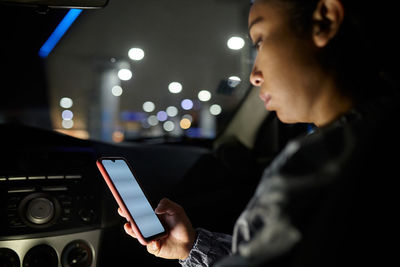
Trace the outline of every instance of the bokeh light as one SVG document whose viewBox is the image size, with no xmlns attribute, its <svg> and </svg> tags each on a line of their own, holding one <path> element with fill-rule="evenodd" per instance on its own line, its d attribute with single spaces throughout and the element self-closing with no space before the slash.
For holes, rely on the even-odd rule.
<svg viewBox="0 0 400 267">
<path fill-rule="evenodd" d="M 227 45 L 228 47 L 233 50 L 239 50 L 243 48 L 245 44 L 245 42 L 243 38 L 239 37 L 232 37 L 228 40 Z"/>
<path fill-rule="evenodd" d="M 175 124 L 171 121 L 166 121 L 163 125 L 163 129 L 168 132 L 172 132 L 175 128 Z"/>
<path fill-rule="evenodd" d="M 158 116 L 152 115 L 148 117 L 147 121 L 149 125 L 154 126 L 155 126 L 159 124 L 159 121 L 157 117 Z"/>
<path fill-rule="evenodd" d="M 220 114 L 221 114 L 222 110 L 221 106 L 217 104 L 215 104 L 210 107 L 210 112 L 211 114 L 216 116 Z"/>
<path fill-rule="evenodd" d="M 185 130 L 190 128 L 191 126 L 191 121 L 189 119 L 185 118 L 183 118 L 180 122 L 180 127 Z"/>
<path fill-rule="evenodd" d="M 129 58 L 133 60 L 138 61 L 142 60 L 144 58 L 145 54 L 143 50 L 139 48 L 131 48 L 128 53 Z"/>
<path fill-rule="evenodd" d="M 66 129 L 70 129 L 73 128 L 74 124 L 73 120 L 63 120 L 62 123 L 62 127 Z"/>
<path fill-rule="evenodd" d="M 126 69 L 122 69 L 118 71 L 118 76 L 120 80 L 127 81 L 131 79 L 133 75 L 131 71 L 132 70 Z"/>
<path fill-rule="evenodd" d="M 198 97 L 200 101 L 206 102 L 210 100 L 212 95 L 211 94 L 210 92 L 206 90 L 203 90 L 198 93 Z"/>
<path fill-rule="evenodd" d="M 113 87 L 112 90 L 111 89 L 113 95 L 118 97 L 122 95 L 123 91 L 122 87 L 121 87 L 117 85 Z"/>
<path fill-rule="evenodd" d="M 60 102 L 60 106 L 63 108 L 67 109 L 72 107 L 73 105 L 73 101 L 72 99 L 67 97 L 62 97 L 64 98 L 61 98 Z"/>
<path fill-rule="evenodd" d="M 179 82 L 173 82 L 169 84 L 168 88 L 171 93 L 176 94 L 181 92 L 183 87 Z"/>
<path fill-rule="evenodd" d="M 154 103 L 150 101 L 146 101 L 143 105 L 143 109 L 144 111 L 149 113 L 154 111 L 155 109 L 155 105 Z"/>
<path fill-rule="evenodd" d="M 178 109 L 177 108 L 173 106 L 169 106 L 166 110 L 166 112 L 169 117 L 173 117 L 177 116 L 178 113 Z"/>
<path fill-rule="evenodd" d="M 161 122 L 166 121 L 168 118 L 168 116 L 166 112 L 164 111 L 159 111 L 157 114 L 157 119 Z"/>
<path fill-rule="evenodd" d="M 65 110 L 62 112 L 62 116 L 63 120 L 69 121 L 67 120 L 72 120 L 74 115 L 73 116 L 73 112 L 69 110 Z"/>
<path fill-rule="evenodd" d="M 184 99 L 183 101 L 182 99 L 181 106 L 184 110 L 189 110 L 193 108 L 193 101 L 192 101 L 189 99 Z"/>
</svg>

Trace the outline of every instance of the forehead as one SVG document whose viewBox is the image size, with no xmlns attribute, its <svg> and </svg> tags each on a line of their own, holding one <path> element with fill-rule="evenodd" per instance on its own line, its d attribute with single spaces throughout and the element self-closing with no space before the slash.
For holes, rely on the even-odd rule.
<svg viewBox="0 0 400 267">
<path fill-rule="evenodd" d="M 248 22 L 249 30 L 252 26 L 261 22 L 271 24 L 280 23 L 286 20 L 288 16 L 287 12 L 286 12 L 282 5 L 278 4 L 277 1 L 255 0 L 253 4 L 250 9 Z"/>
</svg>

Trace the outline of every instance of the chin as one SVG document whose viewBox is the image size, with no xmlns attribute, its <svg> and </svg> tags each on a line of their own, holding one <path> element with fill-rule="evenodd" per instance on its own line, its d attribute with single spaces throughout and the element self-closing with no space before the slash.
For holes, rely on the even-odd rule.
<svg viewBox="0 0 400 267">
<path fill-rule="evenodd" d="M 300 123 L 303 122 L 295 118 L 288 116 L 277 111 L 276 112 L 277 116 L 279 120 L 283 123 L 290 124 Z"/>
</svg>

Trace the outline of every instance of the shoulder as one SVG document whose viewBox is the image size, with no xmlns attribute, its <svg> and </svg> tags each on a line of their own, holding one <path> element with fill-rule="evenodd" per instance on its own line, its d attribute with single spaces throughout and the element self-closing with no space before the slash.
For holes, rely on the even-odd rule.
<svg viewBox="0 0 400 267">
<path fill-rule="evenodd" d="M 329 172 L 338 171 L 343 171 L 345 166 L 349 164 L 355 164 L 359 161 L 365 161 L 381 163 L 383 158 L 390 158 L 399 146 L 400 129 L 400 98 L 396 95 L 386 97 L 382 97 L 378 99 L 361 104 L 328 126 L 317 130 L 312 134 L 298 138 L 291 143 L 296 144 L 298 148 L 295 153 L 285 157 L 285 164 L 282 164 L 281 172 L 290 175 L 296 176 L 312 172 L 321 171 L 325 168 Z"/>
<path fill-rule="evenodd" d="M 271 168 L 265 173 L 264 181 L 269 183 L 279 178 L 281 191 L 287 200 L 281 211 L 288 216 L 292 225 L 300 231 L 302 238 L 293 250 L 291 256 L 301 262 L 305 260 L 304 266 L 311 266 L 308 261 L 321 263 L 327 258 L 336 257 L 337 263 L 344 259 L 356 262 L 367 253 L 375 253 L 377 259 L 390 249 L 385 238 L 397 227 L 389 225 L 394 221 L 393 213 L 399 200 L 395 185 L 398 175 L 399 129 L 398 131 L 399 110 L 396 98 L 366 105 L 347 114 L 334 123 L 309 135 L 296 139 L 285 149 Z"/>
</svg>

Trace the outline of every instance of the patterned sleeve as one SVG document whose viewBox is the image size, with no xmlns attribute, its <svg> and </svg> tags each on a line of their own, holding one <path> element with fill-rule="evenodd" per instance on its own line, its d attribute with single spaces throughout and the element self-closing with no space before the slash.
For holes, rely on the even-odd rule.
<svg viewBox="0 0 400 267">
<path fill-rule="evenodd" d="M 223 257 L 231 254 L 232 237 L 229 235 L 218 233 L 211 232 L 201 228 L 198 228 L 197 231 L 198 235 L 194 245 L 190 252 L 188 258 L 184 260 L 180 260 L 179 263 L 184 267 L 206 267 L 210 266 L 217 261 Z"/>
</svg>

